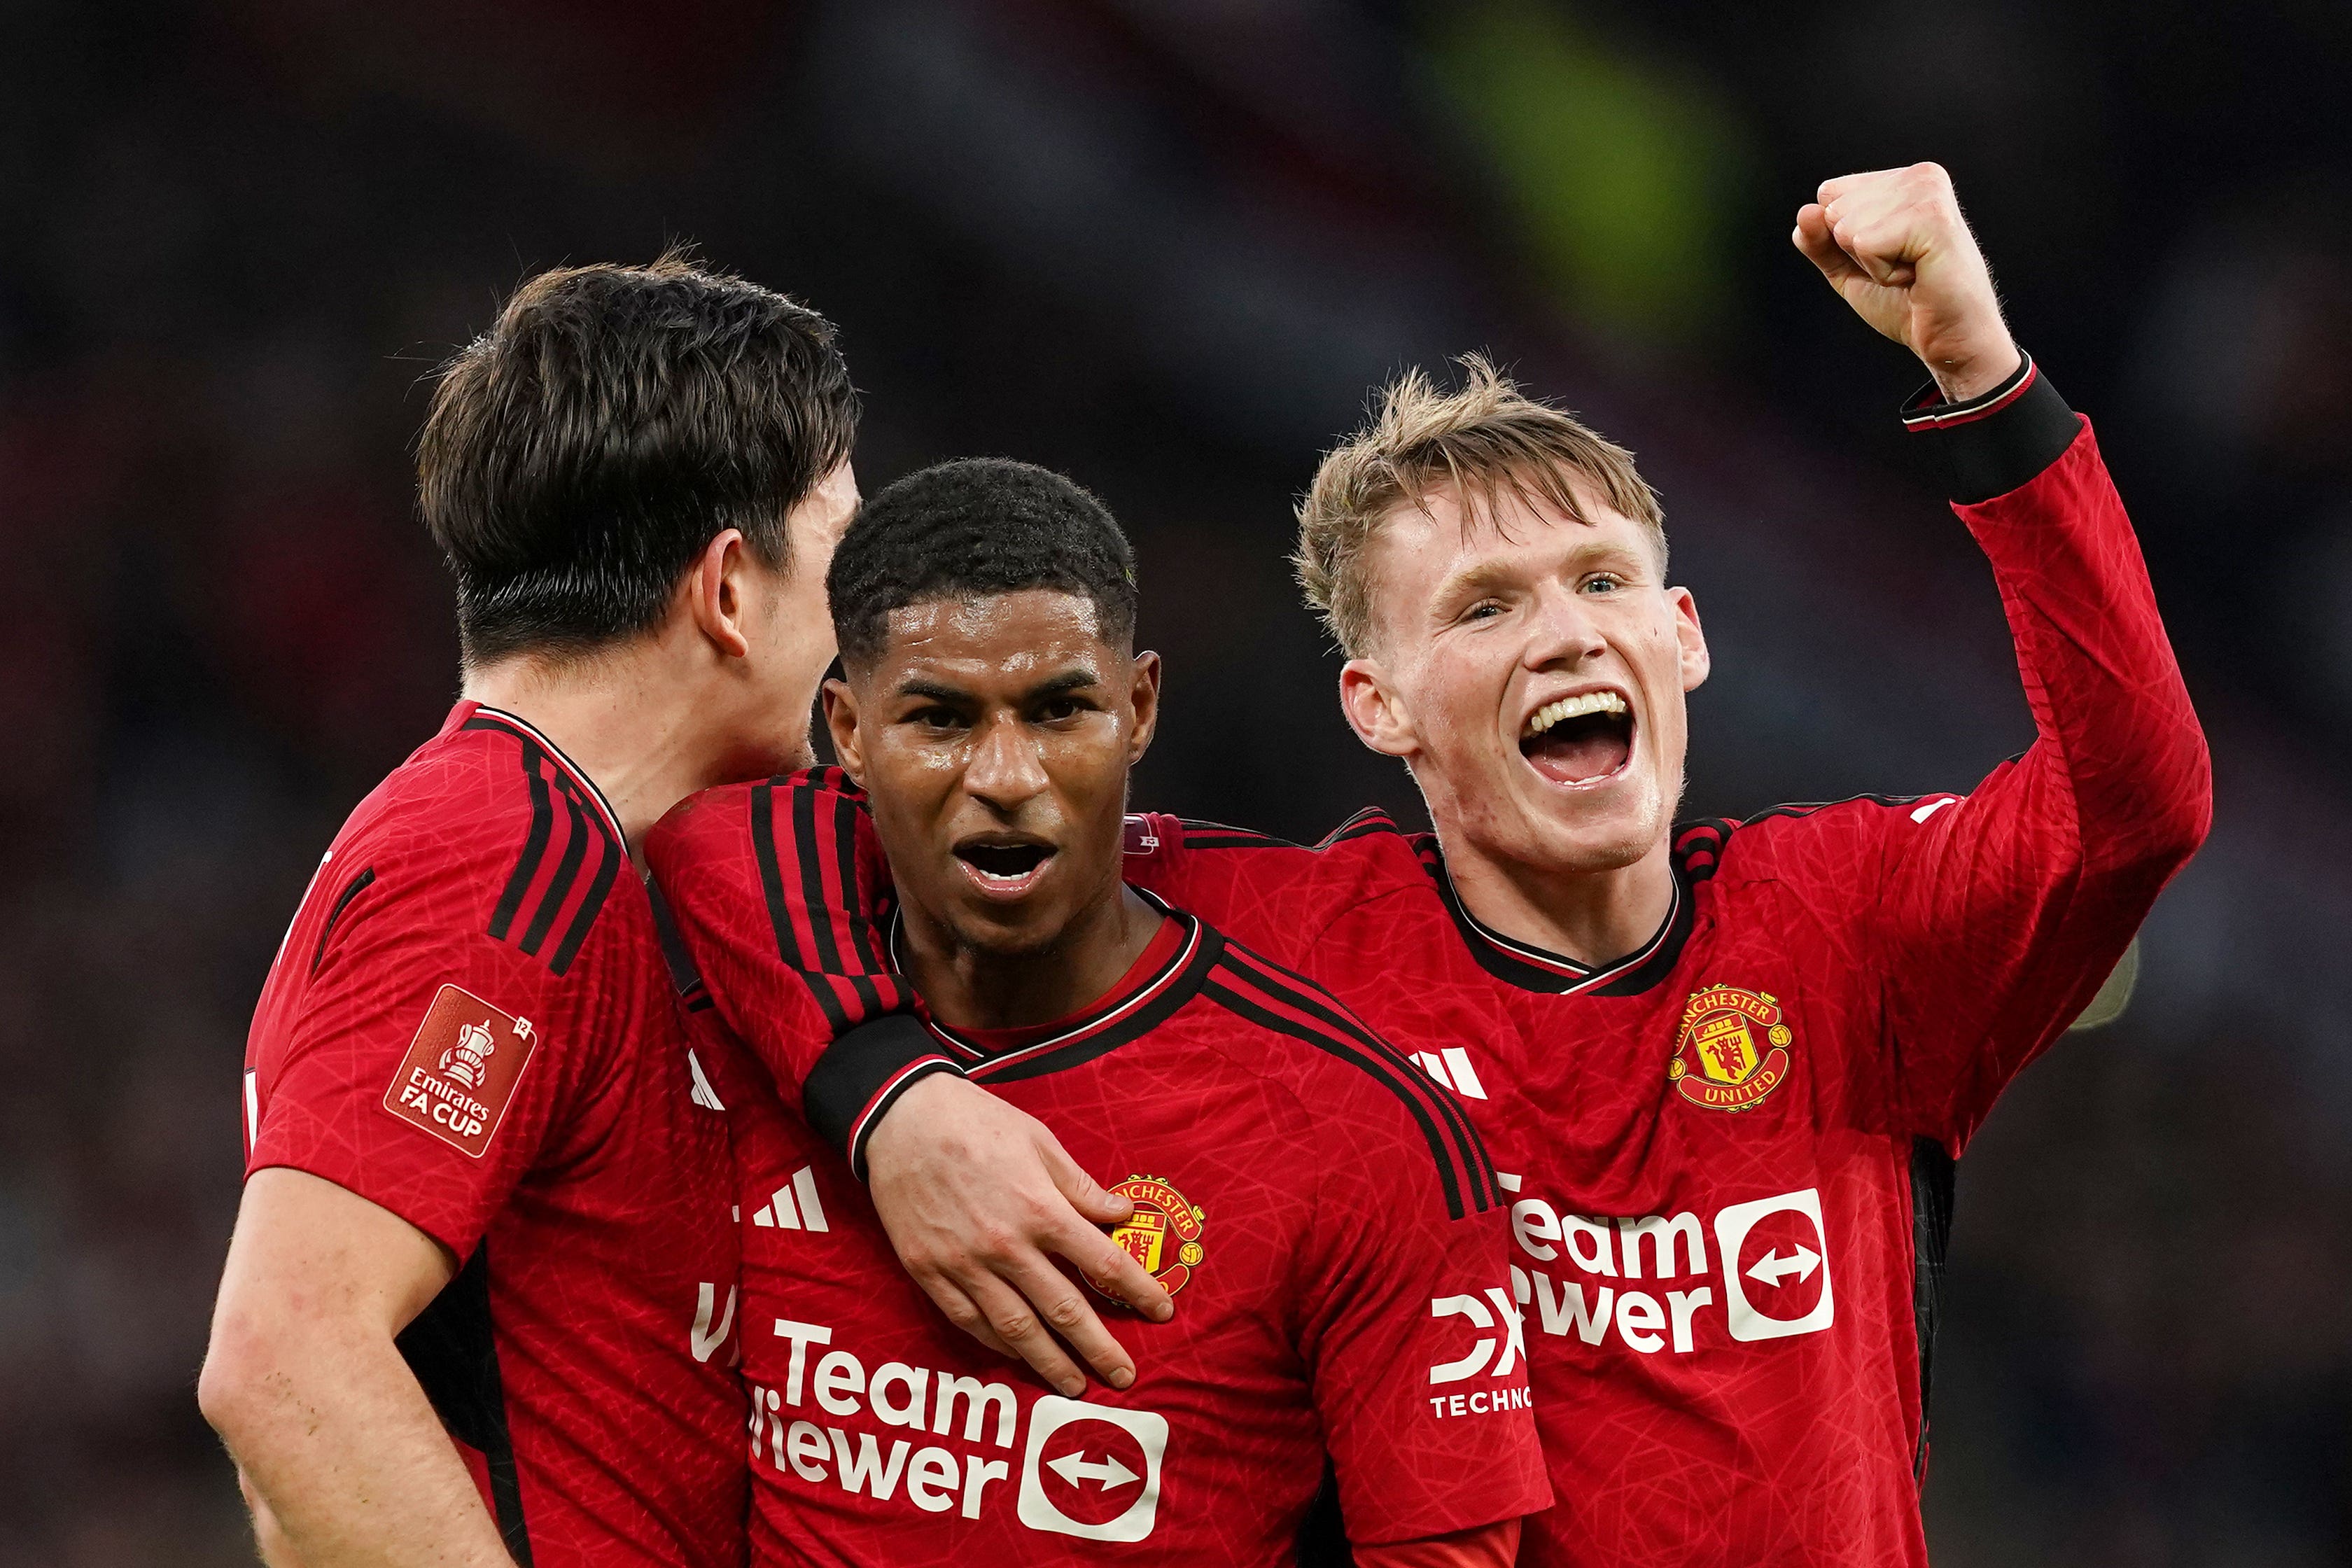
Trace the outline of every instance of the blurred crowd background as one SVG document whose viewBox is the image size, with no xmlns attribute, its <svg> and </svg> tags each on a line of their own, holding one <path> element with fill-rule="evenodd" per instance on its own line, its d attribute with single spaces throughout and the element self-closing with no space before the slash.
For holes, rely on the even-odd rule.
<svg viewBox="0 0 2352 1568">
<path fill-rule="evenodd" d="M 418 0 L 388 7 L 351 0 L 0 4 L 0 1563 L 79 1568 L 248 1562 L 231 1472 L 195 1412 L 192 1385 L 238 1185 L 237 1068 L 250 1006 L 285 920 L 342 815 L 440 719 L 456 683 L 447 591 L 412 510 L 410 457 L 430 374 L 526 273 L 562 261 L 647 258 L 676 239 L 831 314 L 869 401 L 858 466 L 868 488 L 946 456 L 1003 452 L 1061 467 L 1106 496 L 1139 541 L 1147 639 L 1170 659 L 1168 721 L 1139 788 L 1147 804 L 1311 837 L 1370 799 L 1412 811 L 1409 781 L 1348 737 L 1331 699 L 1336 665 L 1285 576 L 1290 500 L 1378 380 L 1482 347 L 1640 452 L 1712 636 L 1718 672 L 1694 701 L 1693 813 L 1742 815 L 1780 800 L 1963 787 L 2031 735 L 1990 579 L 1894 422 L 1918 368 L 1853 318 L 1787 244 L 1793 212 L 1824 176 L 1934 157 L 1951 168 L 2026 344 L 2099 431 L 2137 520 L 2218 762 L 2218 827 L 2147 925 L 2138 991 L 2120 1023 L 2073 1036 L 2013 1089 L 1962 1165 L 1927 1515 L 1938 1564 L 2308 1565 L 2352 1555 L 2352 11 L 2340 4 L 1731 5 L 1696 0 Z"/>
</svg>

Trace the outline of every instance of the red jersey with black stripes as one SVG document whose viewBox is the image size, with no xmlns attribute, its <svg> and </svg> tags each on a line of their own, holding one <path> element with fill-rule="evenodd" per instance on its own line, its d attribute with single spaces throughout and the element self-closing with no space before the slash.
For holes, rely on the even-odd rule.
<svg viewBox="0 0 2352 1568">
<path fill-rule="evenodd" d="M 1873 1568 L 1927 1561 L 1919 1509 L 1937 1282 L 1951 1212 L 1954 1162 L 2006 1084 L 2083 1010 L 2210 815 L 2207 758 L 2127 521 L 2087 429 L 2048 393 L 2044 411 L 2058 423 L 2037 469 L 1957 509 L 1991 558 L 2041 738 L 1969 794 L 1864 799 L 1685 826 L 1673 837 L 1673 906 L 1653 938 L 1611 963 L 1584 964 L 1487 929 L 1455 897 L 1438 843 L 1367 816 L 1312 849 L 1157 815 L 1131 820 L 1128 875 L 1317 978 L 1464 1099 L 1512 1197 L 1514 1269 L 1557 1506 L 1528 1522 L 1522 1563 Z"/>
<path fill-rule="evenodd" d="M 721 1103 L 688 1051 L 650 913 L 616 819 L 592 781 L 525 721 L 464 701 L 437 733 L 361 804 L 328 850 L 274 962 L 248 1038 L 244 1096 L 248 1171 L 287 1166 L 329 1180 L 402 1217 L 446 1247 L 460 1271 L 398 1342 L 478 1480 L 517 1563 L 727 1566 L 743 1561 L 742 1391 L 731 1368 L 738 1267 L 729 1132 Z"/>
<path fill-rule="evenodd" d="M 893 994 L 887 905 L 852 904 L 860 810 L 838 773 L 699 795 L 653 833 L 646 850 L 694 972 L 681 976 L 739 1125 L 755 1562 L 851 1565 L 891 1561 L 1287 1564 L 1327 1473 L 1358 1542 L 1412 1540 L 1519 1517 L 1548 1502 L 1507 1276 L 1503 1211 L 1492 1170 L 1457 1102 L 1313 984 L 1172 910 L 1124 980 L 1078 1016 L 1023 1031 L 962 1032 L 912 1015 L 920 1043 L 860 1088 L 862 1115 L 930 1059 L 943 1060 L 1048 1123 L 1077 1162 L 1138 1205 L 1116 1238 L 1178 1297 L 1171 1324 L 1112 1318 L 1140 1368 L 1133 1387 L 1068 1400 L 950 1327 L 901 1268 L 840 1146 L 774 1101 L 765 1062 L 792 1059 L 803 1035 Z"/>
<path fill-rule="evenodd" d="M 2131 531 L 2091 433 L 2027 361 L 2003 387 L 1958 407 L 1925 399 L 1906 418 L 1948 465 L 1956 510 L 1991 561 L 2039 738 L 1969 794 L 1868 799 L 1685 827 L 1671 840 L 1672 909 L 1650 940 L 1610 963 L 1589 966 L 1486 929 L 1454 899 L 1438 845 L 1360 818 L 1313 850 L 1160 816 L 1131 820 L 1128 876 L 1318 981 L 1462 1098 L 1511 1195 L 1513 1268 L 1557 1506 L 1528 1521 L 1520 1560 L 1539 1564 L 1865 1565 L 1925 1563 L 1918 1504 L 1936 1286 L 1950 1211 L 1953 1162 L 2005 1084 L 2078 1014 L 2210 821 L 2210 770 Z M 866 1022 L 778 1067 L 804 1074 L 808 1119 L 855 1150 L 897 1076 L 940 1070 L 902 1020 Z"/>
</svg>

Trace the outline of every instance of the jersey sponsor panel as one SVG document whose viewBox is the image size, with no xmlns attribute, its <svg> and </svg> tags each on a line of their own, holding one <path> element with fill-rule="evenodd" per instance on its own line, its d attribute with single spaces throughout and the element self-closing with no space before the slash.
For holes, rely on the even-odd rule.
<svg viewBox="0 0 2352 1568">
<path fill-rule="evenodd" d="M 1818 1190 L 1810 1188 L 1723 1205 L 1712 1211 L 1610 1217 L 1574 1214 L 1546 1196 L 1528 1191 L 1512 1204 L 1513 1293 L 1541 1335 L 1640 1355 L 1675 1354 L 1824 1331 L 1835 1317 L 1830 1246 Z M 1522 1191 L 1522 1178 L 1506 1172 L 1506 1186 Z"/>
<path fill-rule="evenodd" d="M 778 1484 L 827 1488 L 926 1513 L 957 1512 L 964 1520 L 1010 1521 L 1024 1530 L 1093 1541 L 1139 1542 L 1153 1533 L 1171 1437 L 1168 1417 L 1151 1410 L 1072 1400 L 1025 1383 L 857 1354 L 853 1336 L 832 1326 L 777 1318 L 772 1331 L 790 1345 L 780 1384 L 751 1384 L 751 1460 Z"/>
</svg>

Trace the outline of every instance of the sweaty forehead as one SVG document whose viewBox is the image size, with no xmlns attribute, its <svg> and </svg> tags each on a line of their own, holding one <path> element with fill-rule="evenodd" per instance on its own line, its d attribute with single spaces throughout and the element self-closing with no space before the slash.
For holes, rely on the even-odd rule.
<svg viewBox="0 0 2352 1568">
<path fill-rule="evenodd" d="M 927 599 L 893 609 L 887 617 L 885 639 L 875 662 L 875 672 L 939 667 L 974 676 L 992 673 L 1018 679 L 1121 653 L 1104 640 L 1100 612 L 1089 597 L 1053 589 L 1026 589 L 1009 593 Z"/>
</svg>

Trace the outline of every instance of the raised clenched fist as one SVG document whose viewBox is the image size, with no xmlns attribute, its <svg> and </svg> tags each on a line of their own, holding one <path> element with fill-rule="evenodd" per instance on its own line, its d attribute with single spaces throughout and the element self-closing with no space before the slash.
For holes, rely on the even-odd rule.
<svg viewBox="0 0 2352 1568">
<path fill-rule="evenodd" d="M 1924 162 L 1906 168 L 1858 174 L 1827 181 L 1798 213 L 1792 240 L 1857 313 L 1883 334 L 1906 346 L 1922 360 L 1948 400 L 1961 403 L 1993 389 L 2018 369 L 2021 357 L 2004 323 L 1989 269 L 1960 211 L 1949 176 L 1940 165 Z"/>
</svg>

